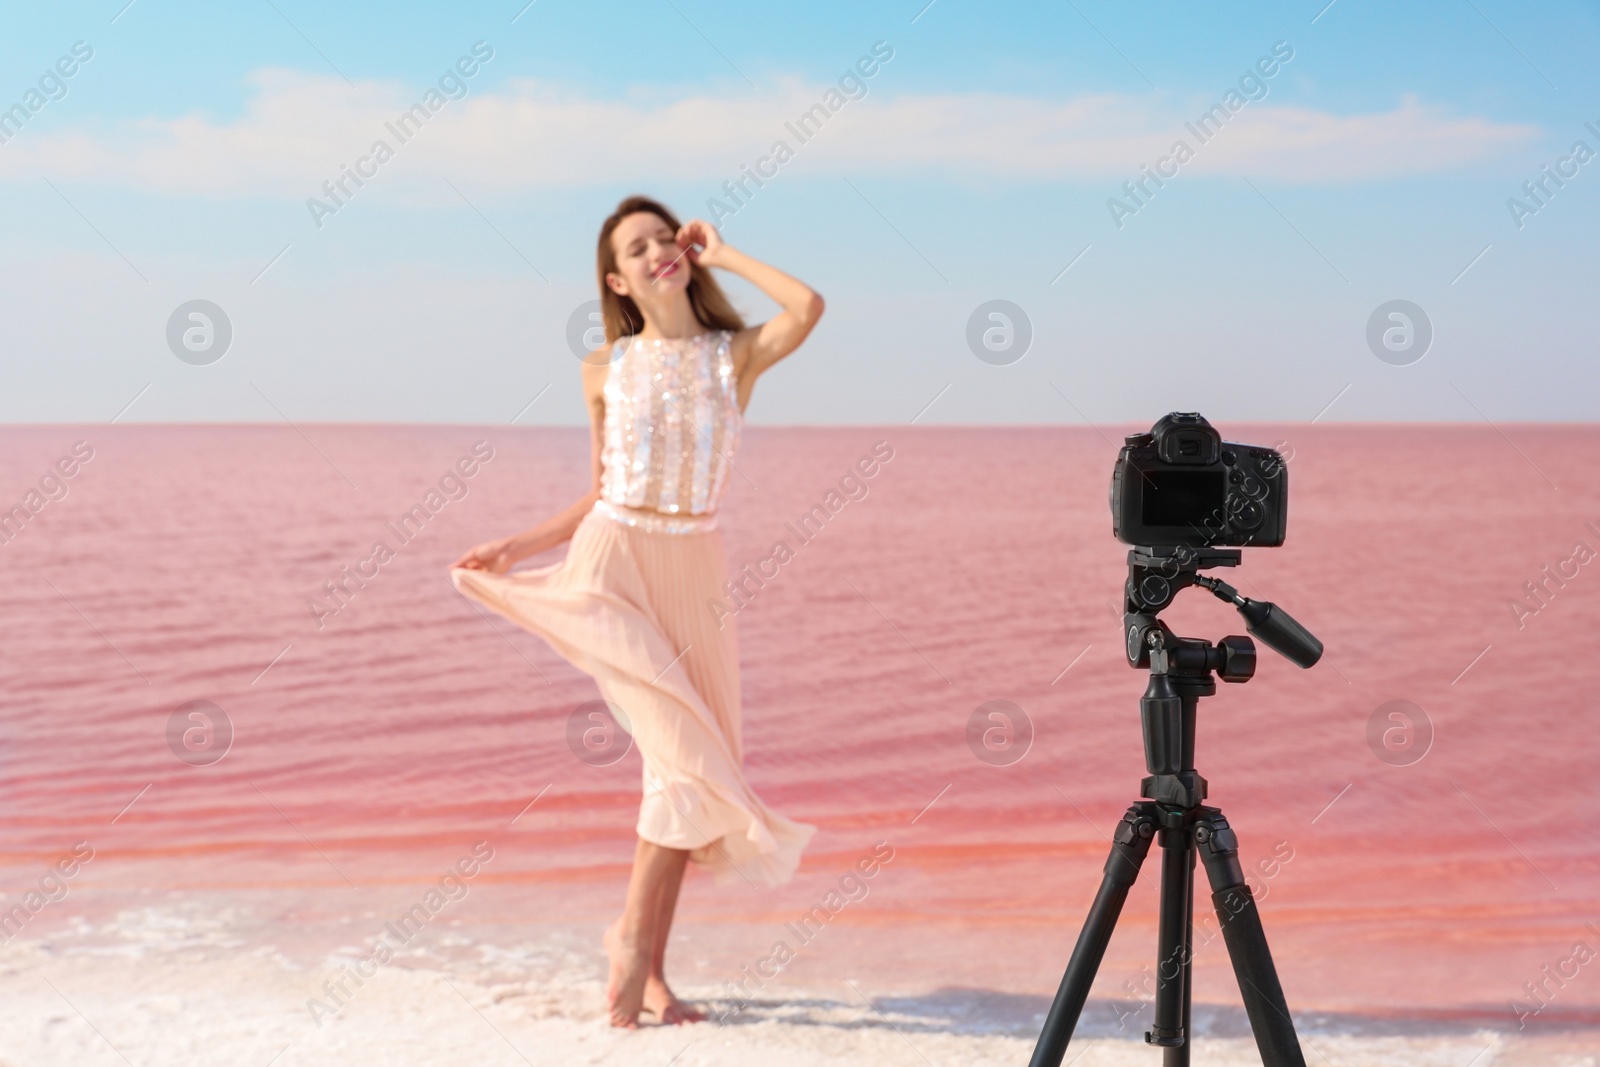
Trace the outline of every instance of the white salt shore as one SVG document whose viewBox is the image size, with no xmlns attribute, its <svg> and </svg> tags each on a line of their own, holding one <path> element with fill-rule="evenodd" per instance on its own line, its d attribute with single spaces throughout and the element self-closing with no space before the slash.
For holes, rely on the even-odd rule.
<svg viewBox="0 0 1600 1067">
<path fill-rule="evenodd" d="M 525 937 L 461 926 L 429 931 L 356 986 L 348 978 L 334 1014 L 317 1022 L 312 1004 L 333 1002 L 326 985 L 370 953 L 372 940 L 344 924 L 345 944 L 279 916 L 268 922 L 236 910 L 149 906 L 123 909 L 95 924 L 75 915 L 44 936 L 14 939 L 0 949 L 0 1067 L 68 1064 L 211 1065 L 266 1067 L 498 1064 L 617 1064 L 653 1067 L 797 1067 L 816 1064 L 1019 1065 L 1027 1062 L 1048 998 L 970 990 L 896 991 L 879 978 L 843 976 L 823 988 L 771 982 L 729 1021 L 668 1028 L 647 1023 L 634 1033 L 612 1030 L 600 1009 L 603 970 L 595 929 Z M 1484 1022 L 1444 1025 L 1308 1016 L 1300 1021 L 1307 1062 L 1327 1067 L 1434 1065 L 1441 1067 L 1596 1067 L 1600 1062 L 1600 1027 L 1540 1025 L 1525 1032 Z M 1159 1053 L 1140 1040 L 1144 1017 L 1118 1031 L 1113 1011 L 1088 1012 L 1067 1061 L 1086 1067 L 1159 1063 Z M 1237 1008 L 1195 1005 L 1196 1066 L 1260 1063 Z M 684 979 L 678 992 L 717 1012 L 733 1006 L 726 988 Z"/>
</svg>

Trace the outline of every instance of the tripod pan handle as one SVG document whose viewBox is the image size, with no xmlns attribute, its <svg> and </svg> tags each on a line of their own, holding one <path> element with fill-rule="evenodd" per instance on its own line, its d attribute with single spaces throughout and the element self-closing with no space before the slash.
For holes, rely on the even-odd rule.
<svg viewBox="0 0 1600 1067">
<path fill-rule="evenodd" d="M 1323 651 L 1323 644 L 1284 610 L 1269 602 L 1241 598 L 1235 607 L 1245 619 L 1250 633 L 1300 667 L 1309 668 L 1319 660 Z"/>
</svg>

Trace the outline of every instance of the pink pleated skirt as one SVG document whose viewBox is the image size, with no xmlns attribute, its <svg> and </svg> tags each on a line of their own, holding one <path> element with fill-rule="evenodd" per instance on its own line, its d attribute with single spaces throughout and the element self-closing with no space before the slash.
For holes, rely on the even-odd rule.
<svg viewBox="0 0 1600 1067">
<path fill-rule="evenodd" d="M 458 591 L 546 640 L 558 654 L 595 679 L 603 698 L 622 710 L 644 763 L 644 790 L 637 826 L 638 837 L 662 846 L 690 850 L 690 861 L 709 870 L 720 883 L 740 879 L 762 886 L 780 885 L 791 878 L 816 827 L 789 819 L 767 807 L 744 779 L 737 633 L 734 618 L 712 610 L 726 596 L 727 566 L 722 536 L 713 519 L 669 518 L 602 503 L 581 519 L 562 562 L 498 575 L 477 569 L 453 568 L 450 575 Z"/>
</svg>

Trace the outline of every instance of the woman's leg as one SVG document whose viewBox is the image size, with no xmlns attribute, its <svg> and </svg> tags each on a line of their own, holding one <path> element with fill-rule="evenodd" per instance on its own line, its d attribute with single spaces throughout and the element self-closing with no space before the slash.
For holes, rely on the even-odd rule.
<svg viewBox="0 0 1600 1067">
<path fill-rule="evenodd" d="M 678 999 L 667 984 L 664 973 L 664 959 L 681 884 L 685 868 L 680 868 L 676 878 L 668 878 L 661 887 L 657 904 L 656 935 L 643 997 L 644 1008 L 655 1014 L 662 1023 L 702 1022 L 706 1017 L 704 1013 Z"/>
<path fill-rule="evenodd" d="M 650 976 L 664 979 L 664 957 L 683 876 L 686 868 L 680 868 L 677 879 L 668 879 L 661 887 L 657 901 L 656 937 L 653 945 L 650 966 Z"/>
<path fill-rule="evenodd" d="M 606 931 L 605 946 L 611 963 L 607 992 L 612 1026 L 636 1027 L 656 942 L 660 900 L 663 888 L 669 884 L 674 887 L 674 901 L 688 855 L 687 850 L 665 848 L 640 838 L 638 842 L 623 915 Z"/>
</svg>

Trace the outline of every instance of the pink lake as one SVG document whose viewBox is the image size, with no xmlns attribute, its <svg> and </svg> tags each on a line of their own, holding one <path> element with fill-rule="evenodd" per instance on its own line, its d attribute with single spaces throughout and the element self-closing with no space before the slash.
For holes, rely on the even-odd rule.
<svg viewBox="0 0 1600 1067">
<path fill-rule="evenodd" d="M 587 942 L 621 906 L 641 785 L 637 752 L 603 768 L 577 760 L 567 743 L 568 715 L 597 691 L 538 639 L 478 610 L 452 589 L 445 568 L 467 546 L 538 522 L 585 491 L 587 431 L 518 426 L 49 426 L 0 428 L 0 504 L 16 503 L 79 440 L 94 454 L 0 550 L 7 610 L 0 614 L 0 903 L 10 910 L 76 842 L 93 848 L 62 901 L 43 907 L 16 936 L 33 941 L 95 940 L 134 905 L 171 916 L 166 938 L 317 955 L 405 906 L 481 840 L 495 850 L 454 914 L 477 946 Z M 730 565 L 754 563 L 879 440 L 894 457 L 739 613 L 748 776 L 771 806 L 820 828 L 794 882 L 768 891 L 691 875 L 680 907 L 684 971 L 706 986 L 733 980 L 879 841 L 895 856 L 782 978 L 793 991 L 849 978 L 928 996 L 959 989 L 1034 1007 L 1053 992 L 1101 873 L 1109 833 L 1144 775 L 1137 710 L 1145 678 L 1122 660 L 1118 611 L 1126 548 L 1111 537 L 1106 485 L 1121 436 L 1141 428 L 748 428 L 723 516 Z M 1292 853 L 1265 883 L 1262 911 L 1290 1003 L 1302 1012 L 1506 1023 L 1512 1000 L 1583 941 L 1600 946 L 1600 834 L 1588 819 L 1597 808 L 1600 565 L 1583 566 L 1520 620 L 1508 604 L 1585 544 L 1600 550 L 1600 429 L 1586 426 L 1223 425 L 1226 438 L 1292 448 L 1289 540 L 1219 574 L 1248 595 L 1281 603 L 1325 642 L 1326 657 L 1308 672 L 1263 649 L 1256 679 L 1201 702 L 1197 764 L 1238 832 L 1245 861 Z M 1106 1004 L 1129 999 L 1155 949 L 1155 862 L 1147 863 L 1095 988 Z M 1032 749 L 1008 767 L 980 762 L 965 741 L 972 710 L 996 698 L 1019 704 L 1034 724 Z M 198 699 L 219 705 L 233 726 L 231 749 L 209 766 L 181 762 L 167 742 L 173 710 Z M 1368 720 L 1391 699 L 1420 706 L 1434 735 L 1426 756 L 1403 767 L 1381 761 L 1368 743 Z M 403 545 L 390 529 L 480 440 L 494 456 Z M 1194 590 L 1163 616 L 1181 633 L 1215 639 L 1244 629 L 1228 607 Z M 320 625 L 308 603 L 381 539 L 396 555 Z M 1540 1018 L 1600 1021 L 1600 969 L 1569 982 Z M 1220 940 L 1199 949 L 1197 1003 L 1238 1003 Z"/>
</svg>

